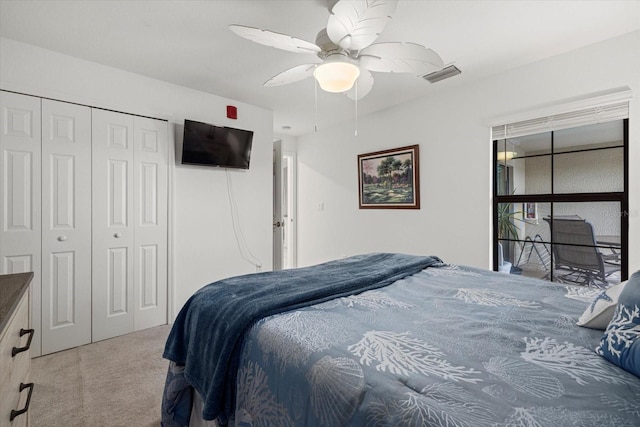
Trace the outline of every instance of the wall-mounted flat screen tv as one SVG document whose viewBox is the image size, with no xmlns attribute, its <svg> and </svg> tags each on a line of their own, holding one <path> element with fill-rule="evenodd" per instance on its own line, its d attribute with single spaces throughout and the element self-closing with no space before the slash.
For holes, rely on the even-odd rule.
<svg viewBox="0 0 640 427">
<path fill-rule="evenodd" d="M 227 127 L 220 127 L 205 123 L 185 119 L 184 125 L 182 159 L 183 164 L 203 165 L 227 168 L 249 169 L 253 135 L 253 131 L 244 130 Z"/>
</svg>

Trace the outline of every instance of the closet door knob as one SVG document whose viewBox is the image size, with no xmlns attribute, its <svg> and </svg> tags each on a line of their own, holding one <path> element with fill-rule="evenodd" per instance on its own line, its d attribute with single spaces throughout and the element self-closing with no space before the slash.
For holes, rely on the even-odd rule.
<svg viewBox="0 0 640 427">
<path fill-rule="evenodd" d="M 122 236 L 121 233 L 118 232 L 114 234 L 115 239 L 116 238 L 120 238 Z"/>
<path fill-rule="evenodd" d="M 67 240 L 67 236 L 59 236 L 58 238 L 57 236 L 57 240 L 61 242 L 65 241 Z"/>
</svg>

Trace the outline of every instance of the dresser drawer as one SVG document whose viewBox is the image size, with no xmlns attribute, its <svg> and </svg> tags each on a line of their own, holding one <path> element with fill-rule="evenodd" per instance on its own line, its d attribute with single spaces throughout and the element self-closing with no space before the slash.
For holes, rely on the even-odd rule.
<svg viewBox="0 0 640 427">
<path fill-rule="evenodd" d="M 17 352 L 15 351 L 28 346 L 32 334 L 23 332 L 28 329 L 29 317 L 29 305 L 28 292 L 25 292 L 20 302 L 2 332 L 0 338 L 0 376 L 0 414 L 0 426 L 28 426 L 28 412 L 15 417 L 13 421 L 10 421 L 11 411 L 25 408 L 30 391 L 30 387 L 24 387 L 20 390 L 22 384 L 30 384 L 30 354 L 29 350 Z"/>
</svg>

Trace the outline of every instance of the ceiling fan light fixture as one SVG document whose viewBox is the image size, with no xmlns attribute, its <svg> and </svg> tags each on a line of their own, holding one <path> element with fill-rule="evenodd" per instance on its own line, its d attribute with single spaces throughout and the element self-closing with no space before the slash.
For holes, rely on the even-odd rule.
<svg viewBox="0 0 640 427">
<path fill-rule="evenodd" d="M 333 93 L 345 92 L 351 89 L 360 74 L 359 68 L 355 65 L 349 62 L 341 61 L 326 61 L 315 68 L 314 76 L 321 88 L 325 91 Z"/>
<path fill-rule="evenodd" d="M 501 162 L 512 160 L 516 155 L 517 157 L 517 152 L 513 151 L 499 151 L 497 154 L 497 159 L 500 163 Z"/>
</svg>

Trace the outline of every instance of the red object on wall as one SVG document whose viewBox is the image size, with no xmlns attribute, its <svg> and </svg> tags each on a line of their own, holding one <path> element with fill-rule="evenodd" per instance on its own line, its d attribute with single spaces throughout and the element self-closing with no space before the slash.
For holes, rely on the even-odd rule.
<svg viewBox="0 0 640 427">
<path fill-rule="evenodd" d="M 237 107 L 229 105 L 227 107 L 227 117 L 231 119 L 237 119 Z"/>
</svg>

